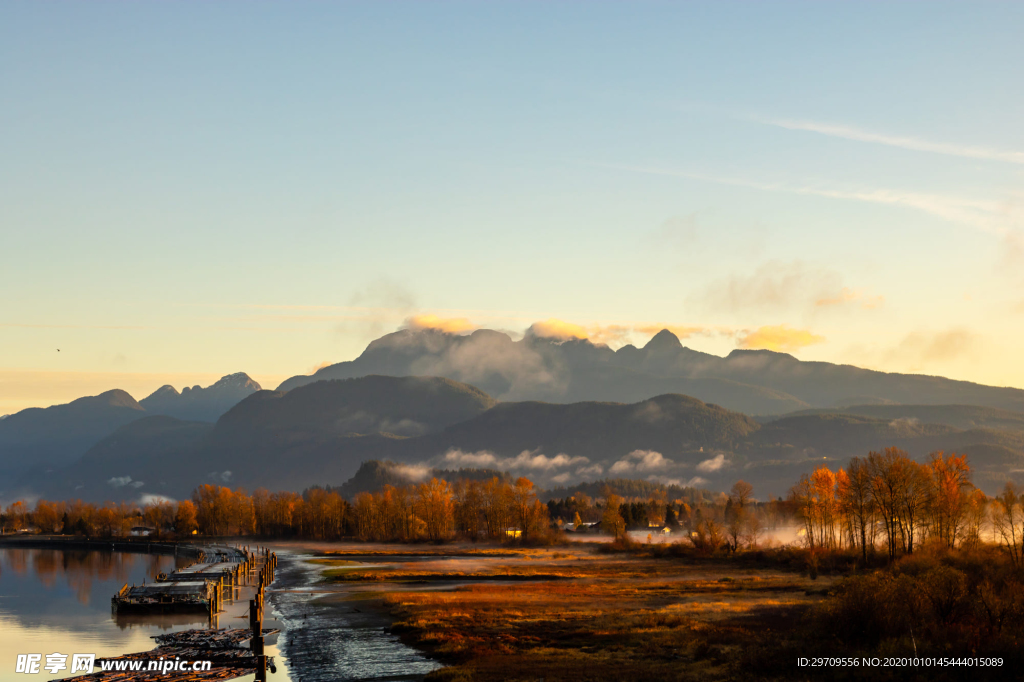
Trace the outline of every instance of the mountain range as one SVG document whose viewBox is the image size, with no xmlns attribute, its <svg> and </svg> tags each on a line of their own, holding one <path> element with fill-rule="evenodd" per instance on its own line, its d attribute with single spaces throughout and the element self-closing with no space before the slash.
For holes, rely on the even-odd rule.
<svg viewBox="0 0 1024 682">
<path fill-rule="evenodd" d="M 151 415 L 164 415 L 183 419 L 214 422 L 226 411 L 247 396 L 261 390 L 260 385 L 243 373 L 227 375 L 206 389 L 199 386 L 186 388 L 180 393 L 171 386 L 163 386 L 142 401 L 137 401 L 125 391 L 116 389 L 94 396 L 80 398 L 67 404 L 43 408 L 28 408 L 0 420 L 0 477 L 9 480 L 29 470 L 66 466 L 76 460 L 100 440 L 122 426 Z"/>
<path fill-rule="evenodd" d="M 663 330 L 641 348 L 626 346 L 615 351 L 584 339 L 561 341 L 529 335 L 519 340 L 488 329 L 460 336 L 430 329 L 398 331 L 373 341 L 358 358 L 284 381 L 276 391 L 264 391 L 245 374 L 229 375 L 208 388 L 161 388 L 140 402 L 117 390 L 46 409 L 25 410 L 0 421 L 0 497 L 22 492 L 100 499 L 147 494 L 181 498 L 200 482 L 297 490 L 312 485 L 340 485 L 365 461 L 390 460 L 412 472 L 471 467 L 525 475 L 548 487 L 607 477 L 630 478 L 723 489 L 740 477 L 752 481 L 760 494 L 780 494 L 817 463 L 844 464 L 848 457 L 896 444 L 922 459 L 935 449 L 968 453 L 976 469 L 976 482 L 989 493 L 1024 472 L 1024 391 L 927 376 L 892 374 L 820 362 L 802 362 L 789 355 L 767 351 L 735 351 L 724 358 L 684 348 L 676 336 Z"/>
<path fill-rule="evenodd" d="M 666 394 L 635 403 L 588 402 L 560 404 L 531 401 L 498 403 L 475 387 L 443 378 L 370 376 L 353 379 L 321 381 L 284 392 L 261 391 L 243 400 L 212 425 L 163 417 L 146 417 L 119 428 L 68 468 L 32 478 L 30 486 L 48 496 L 98 499 L 127 494 L 149 494 L 180 498 L 201 482 L 240 487 L 299 490 L 312 485 L 341 485 L 367 460 L 395 461 L 410 481 L 439 469 L 488 469 L 529 477 L 544 488 L 609 477 L 639 479 L 671 485 L 726 489 L 739 478 L 751 481 L 760 496 L 783 495 L 800 476 L 822 463 L 844 467 L 848 458 L 895 445 L 922 459 L 935 449 L 969 454 L 977 484 L 991 494 L 1024 471 L 1024 430 L 958 427 L 903 418 L 863 416 L 855 411 L 799 414 L 764 422 L 684 395 Z M 1006 420 L 1006 414 L 989 408 L 970 408 L 975 420 Z"/>
<path fill-rule="evenodd" d="M 663 329 L 641 348 L 629 344 L 617 350 L 583 339 L 560 340 L 529 335 L 517 341 L 501 331 L 481 330 L 463 336 L 432 329 L 404 329 L 372 341 L 357 359 L 324 367 L 312 375 L 291 377 L 277 388 L 283 391 L 324 379 L 342 379 L 377 374 L 396 376 L 441 376 L 474 385 L 500 401 L 538 400 L 565 403 L 592 401 L 635 402 L 665 393 L 679 393 L 751 415 L 777 415 L 810 408 L 831 408 L 867 404 L 973 405 L 1024 412 L 1024 390 L 989 386 L 931 376 L 888 373 L 823 362 L 803 362 L 788 354 L 764 350 L 735 350 L 724 358 L 686 348 L 672 332 Z"/>
</svg>

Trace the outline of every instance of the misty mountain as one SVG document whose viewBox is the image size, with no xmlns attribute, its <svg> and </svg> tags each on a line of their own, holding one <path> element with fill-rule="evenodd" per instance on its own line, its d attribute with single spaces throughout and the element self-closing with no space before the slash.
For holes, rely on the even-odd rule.
<svg viewBox="0 0 1024 682">
<path fill-rule="evenodd" d="M 842 413 L 800 414 L 761 424 L 745 415 L 682 395 L 664 395 L 634 403 L 589 402 L 566 404 L 536 402 L 498 403 L 474 387 L 440 378 L 370 376 L 358 379 L 319 382 L 284 392 L 261 391 L 248 397 L 211 427 L 162 417 L 131 424 L 99 443 L 75 466 L 31 483 L 51 497 L 80 496 L 88 500 L 149 494 L 184 497 L 199 483 L 298 491 L 313 485 L 336 486 L 352 477 L 364 461 L 391 460 L 409 481 L 435 470 L 485 469 L 529 477 L 543 487 L 568 486 L 584 481 L 631 478 L 665 485 L 722 490 L 741 478 L 753 483 L 758 495 L 784 494 L 800 477 L 818 465 L 845 466 L 849 458 L 891 446 L 902 447 L 922 461 L 935 449 L 969 454 L 978 484 L 990 494 L 1024 471 L 1024 432 L 984 428 L 961 429 L 950 425 Z"/>
<path fill-rule="evenodd" d="M 8 416 L 0 422 L 0 471 L 9 480 L 25 470 L 64 466 L 74 461 L 101 438 L 118 428 L 145 415 L 144 408 L 123 390 L 111 390 L 96 396 L 80 398 L 67 404 L 43 408 L 29 408 Z"/>
<path fill-rule="evenodd" d="M 481 329 L 466 336 L 429 329 L 404 330 L 384 336 L 370 343 L 357 359 L 322 368 L 312 375 L 291 377 L 277 389 L 283 391 L 324 379 L 350 378 L 372 374 L 400 376 L 442 376 L 474 385 L 502 401 L 538 400 L 562 403 L 589 401 L 635 402 L 666 393 L 680 393 L 751 415 L 778 415 L 808 408 L 827 408 L 857 404 L 972 405 L 1024 412 L 1024 390 L 994 387 L 930 376 L 888 373 L 823 362 L 804 362 L 784 353 L 761 350 L 735 350 L 724 358 L 684 347 L 673 333 L 663 329 L 642 348 L 628 345 L 616 350 L 584 340 L 561 341 L 528 334 L 517 342 L 505 333 Z"/>
<path fill-rule="evenodd" d="M 127 424 L 151 415 L 166 415 L 185 420 L 214 422 L 225 412 L 245 397 L 261 389 L 259 385 L 243 373 L 226 376 L 207 388 L 197 386 L 185 389 L 180 393 L 170 386 L 165 386 L 139 402 L 123 390 L 115 389 L 96 396 L 84 397 L 67 404 L 43 408 L 30 408 L 0 419 L 0 494 L 9 493 L 17 481 L 28 471 L 42 471 L 67 465 L 81 457 L 102 439 Z"/>
<path fill-rule="evenodd" d="M 214 422 L 232 407 L 248 396 L 261 390 L 261 386 L 245 373 L 236 373 L 223 377 L 213 384 L 205 388 L 198 386 L 186 387 L 180 392 L 171 385 L 164 385 L 147 397 L 138 402 L 150 414 L 171 416 L 180 420 Z"/>
<path fill-rule="evenodd" d="M 1016 431 L 1024 431 L 1024 413 L 970 405 L 900 405 L 868 404 L 866 405 L 853 405 L 839 409 L 823 409 L 799 411 L 785 416 L 798 416 L 814 414 L 836 413 L 863 416 L 879 419 L 915 421 L 933 424 L 943 424 L 962 429 L 985 428 Z"/>
</svg>

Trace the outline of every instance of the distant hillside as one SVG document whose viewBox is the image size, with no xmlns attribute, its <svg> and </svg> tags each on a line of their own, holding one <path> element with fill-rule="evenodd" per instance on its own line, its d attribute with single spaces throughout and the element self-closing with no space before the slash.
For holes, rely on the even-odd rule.
<svg viewBox="0 0 1024 682">
<path fill-rule="evenodd" d="M 537 451 L 552 456 L 563 453 L 597 462 L 611 463 L 635 450 L 653 450 L 667 455 L 700 458 L 701 449 L 734 449 L 759 428 L 757 422 L 744 415 L 682 395 L 663 395 L 636 404 L 584 402 L 565 405 L 534 402 L 502 403 L 476 418 L 453 426 L 440 433 L 422 439 L 429 450 L 443 452 L 452 448 L 467 452 L 487 451 L 503 457 L 514 457 L 525 451 Z"/>
<path fill-rule="evenodd" d="M 198 386 L 184 389 L 180 394 L 171 386 L 164 386 L 139 403 L 123 390 L 116 389 L 94 396 L 81 398 L 67 404 L 43 408 L 30 408 L 0 419 L 0 495 L 9 494 L 28 471 L 43 471 L 74 462 L 100 441 L 120 427 L 150 415 L 170 415 L 181 419 L 212 422 L 245 397 L 260 389 L 259 385 L 243 373 L 226 376 L 205 389 Z"/>
<path fill-rule="evenodd" d="M 51 495 L 104 499 L 116 494 L 186 496 L 198 483 L 300 491 L 311 486 L 337 486 L 355 476 L 364 462 L 390 460 L 397 469 L 361 470 L 364 485 L 435 475 L 439 470 L 482 469 L 529 477 L 543 488 L 576 487 L 587 481 L 630 479 L 658 485 L 726 491 L 738 478 L 753 483 L 757 496 L 783 495 L 800 477 L 818 465 L 845 466 L 849 458 L 891 446 L 900 446 L 922 461 L 935 449 L 969 454 L 978 484 L 992 494 L 1009 478 L 1020 478 L 1024 468 L 1024 432 L 983 428 L 964 429 L 906 419 L 879 419 L 861 415 L 828 413 L 789 416 L 763 425 L 744 415 L 682 395 L 663 395 L 632 404 L 600 402 L 561 404 L 536 402 L 498 403 L 471 386 L 440 378 L 370 376 L 352 380 L 319 382 L 284 393 L 264 391 L 254 394 L 223 416 L 213 428 L 161 418 L 130 425 L 99 444 L 74 468 L 34 482 Z"/>
<path fill-rule="evenodd" d="M 360 493 L 381 491 L 387 485 L 398 487 L 419 483 L 431 478 L 435 478 L 453 483 L 461 479 L 485 481 L 495 478 L 506 480 L 511 478 L 508 473 L 490 469 L 465 468 L 461 469 L 433 469 L 423 466 L 412 466 L 399 464 L 389 461 L 371 460 L 361 463 L 355 474 L 341 485 L 327 488 L 338 492 L 344 498 L 351 501 Z"/>
<path fill-rule="evenodd" d="M 8 416 L 0 422 L 0 480 L 5 480 L 8 485 L 0 483 L 0 487 L 6 488 L 17 475 L 29 469 L 43 469 L 67 465 L 75 460 L 101 438 L 121 426 L 144 416 L 145 410 L 127 393 L 120 390 L 111 390 L 96 396 L 80 398 L 70 403 L 46 408 L 30 408 Z"/>
<path fill-rule="evenodd" d="M 164 416 L 151 416 L 139 419 L 119 428 L 92 447 L 77 461 L 62 471 L 39 477 L 36 484 L 45 490 L 70 490 L 73 495 L 97 500 L 136 497 L 143 493 L 164 495 L 181 493 L 172 483 L 159 476 L 160 472 L 173 471 L 177 463 L 194 460 L 194 452 L 214 426 L 204 422 L 188 422 Z M 207 471 L 192 473 L 205 476 Z"/>
<path fill-rule="evenodd" d="M 735 350 L 725 358 L 684 348 L 677 337 L 663 329 L 642 348 L 627 345 L 615 351 L 587 340 L 557 341 L 528 335 L 518 342 L 501 332 L 482 329 L 464 337 L 435 330 L 401 330 L 372 341 L 357 359 L 322 368 L 313 375 L 291 377 L 278 388 L 283 391 L 324 379 L 350 378 L 373 374 L 400 376 L 442 376 L 474 385 L 503 401 L 537 400 L 564 403 L 587 401 L 635 402 L 665 393 L 680 393 L 751 415 L 782 414 L 808 408 L 825 408 L 854 404 L 974 405 L 1024 412 L 1024 390 L 994 387 L 922 375 L 893 374 L 822 362 L 802 362 L 788 354 L 757 350 Z"/>
<path fill-rule="evenodd" d="M 198 386 L 183 388 L 180 394 L 173 386 L 165 385 L 139 402 L 148 414 L 169 416 L 184 420 L 214 422 L 232 407 L 245 398 L 261 389 L 260 385 L 244 373 L 237 373 L 223 377 L 215 383 L 205 388 Z"/>
<path fill-rule="evenodd" d="M 984 428 L 1017 431 L 1024 431 L 1024 413 L 972 405 L 873 405 L 854 405 L 840 409 L 823 409 L 799 411 L 786 416 L 834 413 L 864 416 L 879 419 L 914 421 L 932 424 L 943 424 L 961 429 Z"/>
<path fill-rule="evenodd" d="M 128 476 L 147 483 L 137 491 L 182 496 L 200 483 L 299 490 L 314 485 L 336 485 L 350 477 L 362 461 L 385 457 L 411 436 L 427 434 L 470 419 L 493 406 L 493 399 L 472 386 L 440 378 L 370 376 L 354 380 L 321 382 L 286 393 L 261 391 L 240 402 L 210 428 L 203 429 L 180 422 L 154 422 L 129 433 L 115 434 L 84 459 L 95 466 L 94 488 L 81 491 L 82 496 L 112 495 L 108 480 Z M 58 477 L 35 483 L 53 494 L 66 494 L 74 479 Z M 140 453 L 159 452 L 155 458 Z"/>
</svg>

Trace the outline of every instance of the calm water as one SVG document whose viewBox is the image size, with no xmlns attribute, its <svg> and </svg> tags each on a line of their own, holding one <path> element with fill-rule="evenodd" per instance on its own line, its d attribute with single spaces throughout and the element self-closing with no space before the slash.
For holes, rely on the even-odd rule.
<svg viewBox="0 0 1024 682">
<path fill-rule="evenodd" d="M 29 676 L 15 673 L 17 655 L 23 653 L 44 654 L 58 653 L 69 654 L 94 652 L 98 657 L 151 650 L 155 645 L 152 636 L 172 631 L 210 627 L 206 614 L 113 615 L 110 599 L 124 583 L 152 582 L 157 573 L 171 571 L 191 560 L 168 556 L 102 551 L 73 551 L 27 548 L 0 548 L 0 681 L 59 679 L 68 675 L 67 670 L 52 674 L 45 671 Z M 241 592 L 239 601 L 229 605 L 214 625 L 218 627 L 247 627 L 245 612 L 249 595 Z M 281 682 L 289 679 L 286 662 L 274 646 L 267 646 L 268 654 L 276 656 L 278 673 L 267 678 Z M 265 622 L 265 627 L 278 627 L 269 617 Z"/>
<path fill-rule="evenodd" d="M 167 632 L 211 626 L 209 619 L 205 614 L 117 615 L 112 613 L 110 599 L 126 583 L 152 582 L 158 573 L 167 573 L 190 562 L 189 558 L 105 551 L 78 551 L 0 547 L 0 682 L 23 680 L 50 680 L 68 676 L 68 670 L 28 676 L 15 673 L 17 654 L 32 653 L 45 654 L 58 653 L 70 655 L 76 653 L 93 653 L 100 657 L 154 649 L 153 636 Z M 385 632 L 379 616 L 372 617 L 350 602 L 351 587 L 321 582 L 321 566 L 309 562 L 316 557 L 278 549 L 281 562 L 275 583 L 269 588 L 264 626 L 283 630 L 276 643 L 267 645 L 267 653 L 275 658 L 277 672 L 267 676 L 271 682 L 334 682 L 342 680 L 416 680 L 439 665 L 401 642 L 397 636 Z M 242 588 L 211 625 L 221 628 L 247 628 L 247 610 L 252 588 Z M 237 678 L 245 682 L 255 677 Z"/>
</svg>

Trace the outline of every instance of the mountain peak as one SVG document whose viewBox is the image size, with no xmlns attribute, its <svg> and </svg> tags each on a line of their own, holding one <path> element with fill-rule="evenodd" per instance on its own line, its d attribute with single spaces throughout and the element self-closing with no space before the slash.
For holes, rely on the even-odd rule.
<svg viewBox="0 0 1024 682">
<path fill-rule="evenodd" d="M 682 350 L 682 344 L 677 336 L 667 329 L 662 329 L 643 347 L 645 351 L 649 351 L 660 352 L 668 350 Z"/>
</svg>

